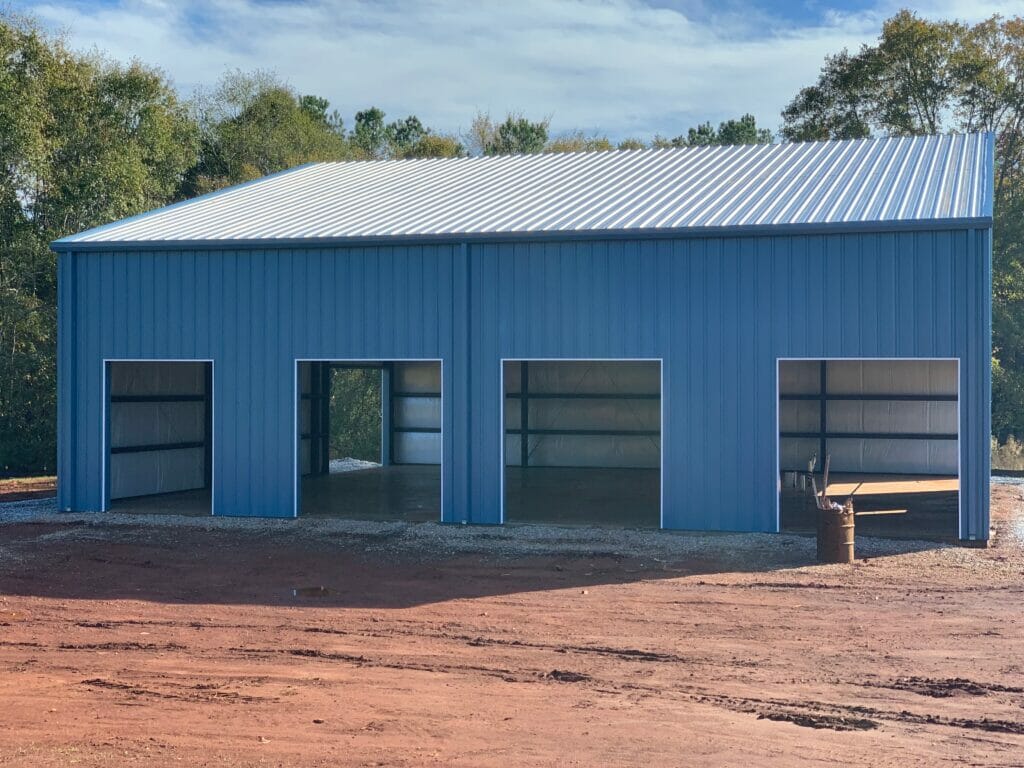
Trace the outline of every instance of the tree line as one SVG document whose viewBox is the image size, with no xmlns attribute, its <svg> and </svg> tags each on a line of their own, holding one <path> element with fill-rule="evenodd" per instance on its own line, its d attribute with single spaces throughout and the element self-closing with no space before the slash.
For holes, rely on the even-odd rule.
<svg viewBox="0 0 1024 768">
<path fill-rule="evenodd" d="M 674 137 L 631 138 L 619 141 L 577 130 L 552 135 L 549 119 L 532 119 L 514 112 L 498 118 L 479 112 L 461 135 L 432 129 L 414 115 L 392 120 L 377 106 L 356 111 L 351 124 L 322 96 L 301 93 L 270 72 L 228 72 L 214 85 L 183 99 L 163 72 L 141 62 L 117 63 L 97 53 L 80 53 L 27 18 L 0 11 L 0 427 L 0 474 L 52 471 L 55 460 L 56 378 L 56 262 L 48 243 L 61 236 L 308 162 L 701 146 L 983 130 L 998 131 L 994 260 L 993 431 L 1000 439 L 1024 431 L 1024 157 L 1024 20 L 995 17 L 976 25 L 924 20 L 905 10 L 886 21 L 876 43 L 829 56 L 817 78 L 785 106 L 780 136 L 758 125 L 752 116 L 692 127 Z"/>
</svg>

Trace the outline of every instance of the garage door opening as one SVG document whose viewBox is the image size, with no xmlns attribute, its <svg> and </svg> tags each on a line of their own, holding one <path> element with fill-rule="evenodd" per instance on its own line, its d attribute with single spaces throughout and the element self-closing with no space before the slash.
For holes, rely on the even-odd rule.
<svg viewBox="0 0 1024 768">
<path fill-rule="evenodd" d="M 439 521 L 441 517 L 442 407 L 440 361 L 298 361 L 297 423 L 298 431 L 298 515 L 370 520 Z"/>
<path fill-rule="evenodd" d="M 106 462 L 105 483 L 109 509 L 120 512 L 207 515 L 212 513 L 213 438 L 212 431 L 213 405 L 212 399 L 213 363 L 205 361 L 107 361 L 106 368 L 107 395 L 105 428 Z"/>
<path fill-rule="evenodd" d="M 816 514 L 809 482 L 810 472 L 816 473 L 819 488 L 825 456 L 832 456 L 828 493 L 837 502 L 853 495 L 857 534 L 953 541 L 959 534 L 959 454 L 958 361 L 954 359 L 928 360 L 843 360 L 780 360 L 778 372 L 779 397 L 780 529 L 791 531 L 814 531 Z"/>
<path fill-rule="evenodd" d="M 567 525 L 606 525 L 628 527 L 661 527 L 661 362 L 656 360 L 591 361 L 503 360 L 504 446 L 504 521 L 512 523 L 551 523 Z"/>
</svg>

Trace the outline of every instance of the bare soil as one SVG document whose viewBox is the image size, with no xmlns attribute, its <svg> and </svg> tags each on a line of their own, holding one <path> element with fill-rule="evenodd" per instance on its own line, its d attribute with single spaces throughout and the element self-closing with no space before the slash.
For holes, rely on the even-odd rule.
<svg viewBox="0 0 1024 768">
<path fill-rule="evenodd" d="M 530 527 L 505 529 L 293 521 L 264 522 L 114 515 L 63 517 L 42 506 L 0 511 L 0 765 L 385 765 L 389 766 L 628 765 L 820 765 L 1024 765 L 1024 516 L 1020 486 L 993 486 L 995 536 L 988 550 L 914 542 L 857 541 L 864 558 L 852 566 L 813 566 L 813 540 L 787 535 L 706 536 Z"/>
<path fill-rule="evenodd" d="M 52 497 L 56 495 L 56 476 L 39 476 L 37 477 L 25 477 L 0 479 L 0 503 L 31 499 Z"/>
</svg>

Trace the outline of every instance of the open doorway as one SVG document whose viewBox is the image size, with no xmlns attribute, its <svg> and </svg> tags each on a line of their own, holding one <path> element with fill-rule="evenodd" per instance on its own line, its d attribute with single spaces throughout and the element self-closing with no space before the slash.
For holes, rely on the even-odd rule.
<svg viewBox="0 0 1024 768">
<path fill-rule="evenodd" d="M 809 531 L 814 529 L 817 515 L 809 480 L 813 472 L 820 487 L 824 458 L 831 456 L 829 495 L 838 502 L 853 496 L 857 534 L 953 541 L 959 532 L 959 446 L 958 361 L 954 359 L 825 359 L 816 360 L 780 360 L 778 371 L 779 412 L 780 530 Z"/>
<path fill-rule="evenodd" d="M 362 361 L 320 360 L 297 362 L 297 453 L 299 484 L 297 515 L 373 520 L 438 521 L 441 517 L 442 410 L 441 361 Z"/>
<path fill-rule="evenodd" d="M 106 398 L 104 443 L 106 447 L 104 485 L 110 509 L 121 512 L 208 515 L 212 513 L 213 445 L 213 363 L 209 361 L 105 361 Z"/>
<path fill-rule="evenodd" d="M 503 521 L 514 523 L 540 522 L 570 525 L 603 525 L 658 528 L 661 522 L 661 362 L 656 360 L 505 360 L 503 364 L 504 474 Z"/>
</svg>

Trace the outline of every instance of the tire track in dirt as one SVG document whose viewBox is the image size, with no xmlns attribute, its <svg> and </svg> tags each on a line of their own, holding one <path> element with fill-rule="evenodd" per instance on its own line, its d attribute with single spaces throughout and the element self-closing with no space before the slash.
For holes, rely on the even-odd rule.
<svg viewBox="0 0 1024 768">
<path fill-rule="evenodd" d="M 543 679 L 547 673 L 536 670 L 524 676 L 522 670 L 517 671 L 506 668 L 481 665 L 394 661 L 379 658 L 375 659 L 360 655 L 334 652 L 303 648 L 286 648 L 266 649 L 237 647 L 226 650 L 250 656 L 259 656 L 269 658 L 284 655 L 347 663 L 359 667 L 376 668 L 444 674 L 455 673 L 475 673 L 498 678 L 508 682 L 532 682 L 538 679 Z"/>
<path fill-rule="evenodd" d="M 158 644 L 154 643 L 144 643 L 132 641 L 128 642 L 86 643 L 82 644 L 62 643 L 56 646 L 60 650 L 89 651 L 177 651 L 188 650 L 186 645 L 175 643 Z"/>
<path fill-rule="evenodd" d="M 693 657 L 684 657 L 675 653 L 605 646 L 572 645 L 490 637 L 479 635 L 459 634 L 418 630 L 393 630 L 385 633 L 379 632 L 364 632 L 316 627 L 297 628 L 303 632 L 309 633 L 372 638 L 376 639 L 400 636 L 453 641 L 476 647 L 495 646 L 547 651 L 558 653 L 592 654 L 600 656 L 613 657 L 629 661 L 642 661 L 668 663 L 695 664 L 708 663 L 707 661 Z M 756 661 L 749 664 L 756 665 Z"/>
<path fill-rule="evenodd" d="M 640 690 L 650 694 L 675 696 L 774 721 L 787 722 L 806 728 L 838 730 L 871 730 L 883 723 L 929 725 L 1020 735 L 1024 734 L 1024 722 L 992 718 L 964 718 L 816 702 L 749 698 L 718 695 L 695 688 L 689 691 L 651 686 L 640 686 L 599 679 L 592 674 L 568 669 L 511 668 L 503 666 L 398 661 L 304 647 L 268 649 L 234 647 L 217 650 L 271 658 L 280 655 L 347 663 L 357 666 L 444 674 L 455 673 L 478 674 L 516 683 L 545 682 L 581 684 L 600 693 L 611 694 Z M 283 631 L 372 639 L 402 637 L 462 643 L 474 647 L 495 647 L 615 659 L 629 662 L 663 664 L 708 665 L 715 662 L 672 653 L 613 646 L 596 646 L 550 643 L 429 630 L 421 627 L 393 628 L 386 632 L 359 629 L 347 630 L 323 627 L 298 627 L 283 625 L 276 628 Z M 876 682 L 860 682 L 855 685 L 904 691 L 931 698 L 1024 693 L 1024 688 L 972 681 L 965 678 L 936 679 L 921 677 L 906 677 Z M 196 651 L 178 643 L 107 642 L 103 643 L 63 643 L 56 647 L 62 650 L 137 651 Z M 226 629 L 259 628 L 255 625 L 163 621 L 153 622 L 130 620 L 76 623 L 78 627 L 96 629 L 112 629 L 118 626 L 157 625 L 185 629 L 214 628 Z M 176 694 L 95 678 L 82 684 L 124 691 L 132 695 L 195 700 L 196 696 Z M 216 700 L 258 701 L 266 699 L 239 695 L 215 695 Z M 42 647 L 40 643 L 0 641 L 0 645 L 34 648 Z M 743 665 L 743 661 L 731 660 L 725 666 Z"/>
<path fill-rule="evenodd" d="M 478 674 L 516 683 L 547 682 L 582 684 L 604 694 L 641 690 L 649 694 L 674 696 L 770 720 L 791 723 L 802 727 L 842 731 L 876 729 L 883 722 L 918 725 L 932 725 L 982 731 L 1024 735 L 1024 722 L 991 718 L 964 718 L 818 702 L 751 698 L 720 695 L 695 688 L 689 691 L 648 685 L 622 684 L 598 678 L 591 674 L 567 669 L 512 668 L 500 666 L 399 661 L 310 648 L 254 648 L 232 647 L 223 651 L 270 658 L 282 655 L 352 664 L 356 666 L 442 674 L 459 673 Z M 617 659 L 630 662 L 686 665 L 712 663 L 675 654 L 620 647 L 570 645 L 427 631 L 399 630 L 388 632 L 349 631 L 315 627 L 287 627 L 296 632 L 375 638 L 399 636 L 460 642 L 476 647 L 487 646 Z M 981 696 L 997 693 L 1021 694 L 1024 688 L 979 682 L 963 678 L 940 679 L 908 677 L 876 682 L 861 682 L 856 685 L 905 691 L 932 698 L 945 698 L 958 695 Z M 195 650 L 176 643 L 109 642 L 105 643 L 59 644 L 60 650 L 165 651 Z M 197 701 L 201 696 L 146 689 L 140 686 L 93 678 L 82 683 L 91 687 L 121 690 L 134 696 L 146 696 Z M 210 693 L 209 700 L 252 702 L 267 699 L 239 694 Z M 40 648 L 40 643 L 0 641 L 0 645 Z M 125 624 L 146 623 L 129 620 Z"/>
<path fill-rule="evenodd" d="M 716 703 L 728 709 L 755 714 L 762 719 L 783 720 L 807 727 L 828 727 L 836 730 L 867 729 L 878 726 L 880 721 L 902 724 L 923 725 L 934 725 L 964 729 L 1024 735 L 1024 722 L 983 717 L 979 718 L 946 717 L 941 715 L 913 713 L 908 710 L 884 710 L 862 705 L 846 705 L 821 702 L 749 698 L 712 694 L 683 694 L 683 696 L 704 703 Z M 872 722 L 874 726 L 868 726 L 858 721 Z"/>
<path fill-rule="evenodd" d="M 204 702 L 213 702 L 233 704 L 243 703 L 258 704 L 277 702 L 277 697 L 262 697 L 220 690 L 207 684 L 181 685 L 176 686 L 185 689 L 185 692 L 157 690 L 139 685 L 100 678 L 92 678 L 81 681 L 81 685 L 90 688 L 120 692 L 132 698 L 146 698 L 185 701 L 195 703 Z"/>
<path fill-rule="evenodd" d="M 933 698 L 947 698 L 960 695 L 981 696 L 998 693 L 1024 694 L 1024 688 L 990 683 L 981 683 L 965 678 L 936 679 L 916 676 L 896 678 L 887 682 L 863 682 L 858 684 L 863 686 L 905 691 Z"/>
</svg>

